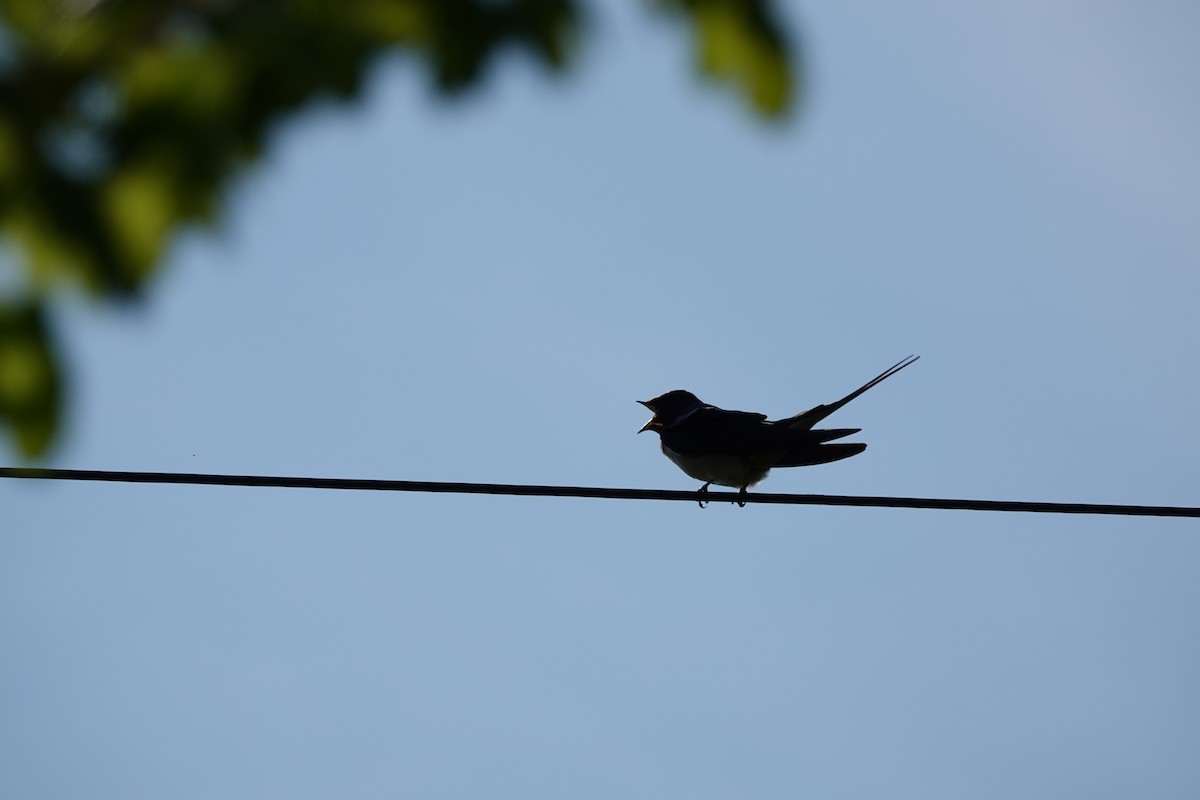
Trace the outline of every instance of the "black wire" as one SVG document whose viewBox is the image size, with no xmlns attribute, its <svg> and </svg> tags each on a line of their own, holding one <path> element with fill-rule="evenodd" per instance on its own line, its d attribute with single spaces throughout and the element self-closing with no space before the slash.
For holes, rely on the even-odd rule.
<svg viewBox="0 0 1200 800">
<path fill-rule="evenodd" d="M 0 478 L 170 484 L 177 484 L 416 492 L 682 501 L 695 502 L 700 498 L 696 491 L 660 490 L 559 486 L 385 480 L 145 472 L 0 467 Z M 770 504 L 908 508 L 1077 514 L 1178 517 L 1200 518 L 1200 508 L 1190 507 L 1040 502 L 801 494 L 783 494 L 710 492 L 705 496 L 708 501 Z"/>
</svg>

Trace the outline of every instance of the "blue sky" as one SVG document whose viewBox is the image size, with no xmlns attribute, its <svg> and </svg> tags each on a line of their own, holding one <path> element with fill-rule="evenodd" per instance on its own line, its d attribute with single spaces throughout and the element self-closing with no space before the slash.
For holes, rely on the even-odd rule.
<svg viewBox="0 0 1200 800">
<path fill-rule="evenodd" d="M 185 236 L 146 305 L 102 309 L 68 297 L 56 309 L 75 380 L 68 438 L 50 464 L 64 467 L 683 488 L 696 485 L 659 454 L 638 401 L 681 386 L 718 405 L 785 415 L 840 396 L 912 351 L 923 359 L 829 420 L 864 430 L 865 454 L 830 466 L 772 473 L 763 491 L 1195 505 L 1200 180 L 1197 9 L 1185 3 L 1014 2 L 985 7 L 927 0 L 902 6 L 786 4 L 787 22 L 803 33 L 810 86 L 801 117 L 769 129 L 692 74 L 680 31 L 625 6 L 604 4 L 576 69 L 559 81 L 514 58 L 469 102 L 439 103 L 411 63 L 381 62 L 363 107 L 314 109 L 279 131 L 269 158 L 242 182 L 219 233 Z M 0 795 L 15 797 L 648 797 L 1193 798 L 1200 789 L 1199 535 L 1194 521 L 793 507 L 768 507 L 179 487 L 2 483 L 6 525 L 0 540 Z"/>
</svg>

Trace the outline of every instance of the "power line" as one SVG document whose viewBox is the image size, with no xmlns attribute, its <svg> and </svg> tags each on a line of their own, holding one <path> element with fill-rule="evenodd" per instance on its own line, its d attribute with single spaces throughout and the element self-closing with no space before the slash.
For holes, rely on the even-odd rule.
<svg viewBox="0 0 1200 800">
<path fill-rule="evenodd" d="M 697 491 L 505 484 L 328 478 L 86 470 L 0 467 L 0 478 L 158 484 L 176 484 L 412 492 L 679 501 L 696 502 L 699 498 Z M 1200 518 L 1200 507 L 973 500 L 926 498 L 835 495 L 709 492 L 705 499 L 714 502 L 743 502 L 765 504 L 908 508 L 1046 513 Z"/>
</svg>

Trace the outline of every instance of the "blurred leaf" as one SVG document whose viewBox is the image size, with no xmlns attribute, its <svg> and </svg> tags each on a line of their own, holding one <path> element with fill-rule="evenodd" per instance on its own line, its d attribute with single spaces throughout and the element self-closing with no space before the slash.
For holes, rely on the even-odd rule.
<svg viewBox="0 0 1200 800">
<path fill-rule="evenodd" d="M 734 83 L 757 111 L 768 118 L 781 119 L 792 107 L 795 82 L 792 65 L 795 58 L 783 37 L 782 30 L 771 17 L 767 0 L 658 0 L 659 4 L 689 15 L 693 26 L 699 65 L 702 71 L 712 77 Z"/>
<path fill-rule="evenodd" d="M 25 457 L 35 457 L 44 454 L 53 440 L 59 421 L 62 396 L 62 383 L 57 359 L 52 347 L 42 307 L 31 302 L 0 303 L 0 420 L 12 429 L 19 450 Z"/>
<path fill-rule="evenodd" d="M 124 165 L 107 180 L 102 188 L 105 219 L 119 250 L 120 261 L 129 271 L 128 277 L 132 283 L 138 283 L 151 271 L 175 223 L 184 215 L 178 205 L 177 170 L 166 156 L 157 159 L 148 156 L 140 162 Z"/>
<path fill-rule="evenodd" d="M 136 297 L 162 260 L 173 234 L 185 225 L 211 221 L 231 180 L 262 151 L 269 129 L 304 105 L 330 96 L 355 97 L 373 60 L 389 48 L 407 48 L 427 63 L 442 92 L 458 93 L 479 81 L 495 53 L 505 45 L 525 50 L 553 69 L 565 65 L 579 14 L 573 0 L 55 0 L 0 0 L 5 48 L 0 69 L 0 229 L 25 255 L 40 285 L 67 277 L 107 297 Z"/>
</svg>

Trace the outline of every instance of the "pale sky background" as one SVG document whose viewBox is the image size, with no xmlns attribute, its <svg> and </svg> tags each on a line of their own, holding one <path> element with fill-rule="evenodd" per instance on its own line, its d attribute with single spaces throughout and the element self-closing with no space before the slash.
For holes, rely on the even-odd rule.
<svg viewBox="0 0 1200 800">
<path fill-rule="evenodd" d="M 660 453 L 635 400 L 686 387 L 713 404 L 783 416 L 835 399 L 912 351 L 923 360 L 831 417 L 830 424 L 864 428 L 865 454 L 831 466 L 773 472 L 762 491 L 1196 505 L 1200 442 L 1197 297 L 1200 290 L 1200 7 L 1193 3 L 1026 0 L 996 4 L 784 3 L 786 23 L 804 37 L 810 90 L 802 116 L 769 129 L 692 74 L 684 32 L 624 3 L 599 4 L 583 57 L 561 82 L 514 56 L 466 103 L 439 103 L 413 62 L 380 62 L 364 106 L 311 110 L 278 131 L 270 157 L 241 183 L 219 234 L 186 236 L 141 309 L 99 308 L 69 297 L 56 308 L 75 388 L 65 441 L 49 466 L 695 489 Z M 8 798 L 1064 798 L 1200 798 L 1200 529 L 1194 521 L 947 512 L 665 503 L 0 481 L 0 796 Z"/>
</svg>

